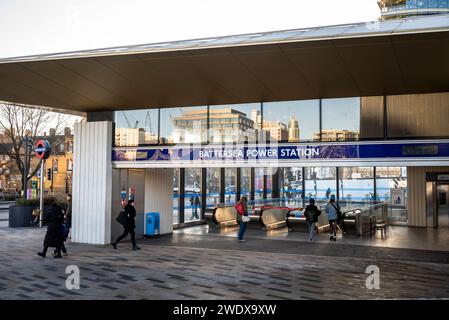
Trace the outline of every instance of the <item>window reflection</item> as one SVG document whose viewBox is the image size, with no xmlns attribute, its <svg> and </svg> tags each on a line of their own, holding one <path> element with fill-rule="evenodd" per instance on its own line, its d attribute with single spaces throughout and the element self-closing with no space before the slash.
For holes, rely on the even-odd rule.
<svg viewBox="0 0 449 320">
<path fill-rule="evenodd" d="M 207 171 L 206 184 L 207 187 L 206 192 L 206 206 L 209 208 L 213 208 L 217 206 L 220 202 L 220 168 L 207 168 L 206 173 Z"/>
<path fill-rule="evenodd" d="M 376 167 L 376 184 L 377 194 L 380 201 L 388 203 L 388 219 L 390 222 L 401 223 L 407 223 L 408 219 L 407 208 L 407 167 Z"/>
<path fill-rule="evenodd" d="M 132 110 L 115 112 L 115 146 L 133 146 L 157 144 L 158 142 L 158 109 L 143 109 L 141 110 Z"/>
<path fill-rule="evenodd" d="M 209 142 L 214 143 L 243 142 L 256 142 L 257 140 L 258 126 L 261 121 L 261 109 L 259 103 L 254 103 L 250 104 L 220 105 L 210 106 L 210 121 Z"/>
<path fill-rule="evenodd" d="M 194 143 L 207 143 L 207 119 L 208 111 L 206 106 L 201 107 L 171 108 L 161 109 L 161 122 L 162 124 L 160 132 L 161 136 L 159 141 L 163 144 Z"/>
<path fill-rule="evenodd" d="M 184 217 L 185 222 L 194 221 L 198 221 L 201 217 L 201 168 L 185 168 L 185 184 L 184 207 L 185 212 Z"/>
<path fill-rule="evenodd" d="M 224 189 L 225 203 L 228 204 L 234 204 L 236 200 L 237 176 L 237 168 L 225 168 L 225 191 Z"/>
<path fill-rule="evenodd" d="M 283 168 L 280 172 L 279 177 L 280 181 L 279 185 L 280 189 L 280 196 L 284 203 L 288 204 L 292 204 L 297 203 L 299 207 L 301 202 L 303 188 L 302 183 L 302 167 L 292 167 L 290 168 Z"/>
<path fill-rule="evenodd" d="M 341 202 L 345 204 L 349 209 L 354 203 L 371 202 L 375 200 L 374 193 L 374 180 L 373 167 L 341 167 L 339 170 L 339 194 Z"/>
<path fill-rule="evenodd" d="M 173 170 L 173 224 L 177 224 L 180 223 L 179 216 L 179 172 L 180 172 L 179 168 L 177 168 Z"/>
<path fill-rule="evenodd" d="M 321 138 L 321 141 L 348 141 L 359 140 L 360 128 L 360 97 L 354 98 L 324 99 L 322 101 L 322 128 L 321 135 L 319 131 L 314 134 L 314 140 L 319 141 Z"/>
<path fill-rule="evenodd" d="M 319 132 L 319 100 L 308 100 L 304 101 L 293 101 L 277 102 L 263 103 L 263 129 L 269 132 L 269 134 L 273 140 L 280 142 L 290 142 L 309 141 L 313 140 L 315 132 Z"/>
<path fill-rule="evenodd" d="M 306 198 L 314 198 L 315 200 L 328 201 L 333 193 L 333 195 L 337 196 L 336 191 L 336 167 L 306 167 L 305 172 L 305 194 Z"/>
<path fill-rule="evenodd" d="M 246 196 L 248 200 L 250 200 L 251 190 L 251 168 L 241 168 L 241 175 L 240 194 L 242 196 Z"/>
</svg>

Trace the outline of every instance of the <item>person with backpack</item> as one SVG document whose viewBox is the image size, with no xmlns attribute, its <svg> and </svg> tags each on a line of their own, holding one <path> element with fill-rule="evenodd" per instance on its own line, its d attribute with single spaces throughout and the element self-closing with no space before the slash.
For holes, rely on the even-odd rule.
<svg viewBox="0 0 449 320">
<path fill-rule="evenodd" d="M 237 212 L 237 217 L 236 217 L 239 224 L 238 239 L 239 242 L 244 242 L 247 241 L 243 239 L 247 227 L 247 223 L 248 223 L 250 219 L 248 214 L 247 205 L 247 197 L 243 196 L 235 206 L 235 208 Z"/>
<path fill-rule="evenodd" d="M 306 208 L 304 212 L 305 217 L 309 227 L 309 241 L 312 242 L 313 240 L 314 235 L 316 226 L 317 221 L 318 223 L 318 218 L 321 214 L 321 212 L 315 204 L 315 201 L 312 197 L 309 202 L 309 204 Z"/>
<path fill-rule="evenodd" d="M 341 209 L 340 205 L 336 201 L 335 195 L 331 195 L 330 200 L 326 206 L 325 210 L 328 215 L 331 237 L 330 235 L 330 240 L 336 241 L 336 237 L 337 227 L 338 224 L 341 219 Z"/>
<path fill-rule="evenodd" d="M 135 230 L 136 226 L 135 223 L 136 211 L 134 205 L 134 200 L 130 199 L 127 204 L 124 208 L 124 211 L 119 214 L 124 218 L 121 222 L 124 228 L 123 234 L 118 237 L 116 241 L 112 243 L 113 248 L 116 249 L 119 242 L 123 239 L 129 234 L 131 235 L 131 239 L 133 248 L 132 250 L 141 250 L 136 244 L 135 237 Z"/>
</svg>

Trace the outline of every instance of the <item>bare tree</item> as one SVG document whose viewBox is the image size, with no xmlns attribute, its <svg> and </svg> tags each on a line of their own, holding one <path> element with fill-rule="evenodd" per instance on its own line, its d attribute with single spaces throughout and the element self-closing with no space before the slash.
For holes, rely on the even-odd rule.
<svg viewBox="0 0 449 320">
<path fill-rule="evenodd" d="M 22 176 L 21 181 L 23 186 L 24 182 L 28 182 L 36 173 L 40 167 L 41 160 L 31 168 L 32 160 L 34 156 L 34 145 L 39 139 L 43 138 L 44 133 L 50 129 L 55 129 L 55 134 L 46 136 L 45 139 L 51 143 L 53 152 L 58 149 L 60 143 L 65 143 L 57 139 L 57 135 L 61 134 L 68 122 L 69 116 L 60 113 L 56 113 L 41 109 L 35 108 L 29 108 L 11 104 L 0 104 L 0 130 L 4 135 L 3 143 L 11 143 L 11 148 L 7 153 L 8 155 L 16 165 Z M 32 146 L 27 149 L 28 154 L 26 166 L 27 172 L 24 172 L 25 162 L 25 149 L 27 138 Z"/>
</svg>

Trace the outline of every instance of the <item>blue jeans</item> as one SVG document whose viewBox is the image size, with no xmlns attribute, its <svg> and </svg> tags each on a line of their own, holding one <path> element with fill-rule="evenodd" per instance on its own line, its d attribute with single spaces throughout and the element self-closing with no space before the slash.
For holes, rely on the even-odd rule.
<svg viewBox="0 0 449 320">
<path fill-rule="evenodd" d="M 247 223 L 246 223 L 242 221 L 239 222 L 240 226 L 238 234 L 238 240 L 243 240 L 243 237 L 247 227 Z"/>
</svg>

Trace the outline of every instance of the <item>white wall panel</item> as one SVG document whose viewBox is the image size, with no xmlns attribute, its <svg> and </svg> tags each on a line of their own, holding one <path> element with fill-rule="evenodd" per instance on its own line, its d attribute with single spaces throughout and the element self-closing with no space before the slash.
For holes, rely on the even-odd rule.
<svg viewBox="0 0 449 320">
<path fill-rule="evenodd" d="M 145 169 L 145 212 L 160 212 L 160 234 L 168 234 L 173 232 L 173 169 Z"/>
<path fill-rule="evenodd" d="M 76 123 L 74 129 L 74 150 L 73 173 L 73 198 L 72 207 L 73 213 L 72 234 L 73 232 L 72 241 L 77 243 L 100 244 L 105 244 L 110 243 L 111 237 L 111 213 L 112 179 L 111 151 L 112 149 L 112 122 L 101 121 L 103 122 L 88 122 Z"/>
</svg>

